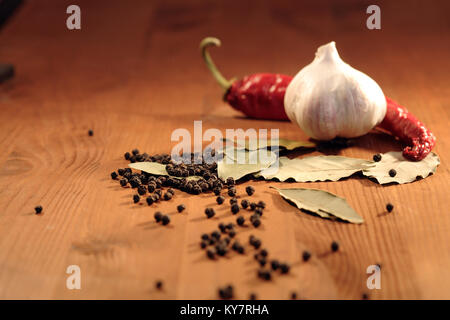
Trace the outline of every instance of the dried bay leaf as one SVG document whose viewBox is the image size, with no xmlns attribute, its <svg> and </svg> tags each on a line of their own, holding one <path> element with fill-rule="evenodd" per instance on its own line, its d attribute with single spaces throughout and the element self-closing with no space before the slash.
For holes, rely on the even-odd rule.
<svg viewBox="0 0 450 320">
<path fill-rule="evenodd" d="M 373 166 L 373 162 L 361 159 L 344 157 L 342 156 L 313 156 L 299 159 L 290 159 L 286 157 L 280 157 L 278 170 L 273 170 L 273 173 L 268 174 L 263 172 L 254 175 L 257 177 L 261 176 L 267 179 L 277 179 L 281 181 L 285 181 L 291 178 L 298 182 L 329 181 L 336 181 L 342 178 L 350 176 L 355 173 L 362 170 Z"/>
<path fill-rule="evenodd" d="M 133 169 L 140 170 L 153 175 L 161 175 L 168 176 L 174 178 L 182 179 L 184 177 L 170 176 L 168 173 L 166 169 L 166 165 L 165 164 L 161 164 L 157 162 L 151 162 L 145 161 L 147 162 L 140 162 L 130 163 L 128 166 Z M 188 180 L 197 180 L 201 178 L 202 177 L 196 176 L 190 176 L 185 178 Z"/>
<path fill-rule="evenodd" d="M 389 152 L 382 155 L 381 161 L 377 162 L 374 162 L 374 166 L 363 170 L 363 175 L 376 179 L 380 184 L 395 183 L 403 184 L 404 183 L 409 183 L 421 178 L 425 178 L 434 173 L 437 167 L 440 163 L 440 160 L 437 154 L 431 152 L 425 159 L 416 162 L 405 159 L 401 152 Z M 388 174 L 391 169 L 396 170 L 396 174 L 393 178 Z"/>
<path fill-rule="evenodd" d="M 277 158 L 276 153 L 266 150 L 247 151 L 242 149 L 229 148 L 225 150 L 225 154 L 222 160 L 217 163 L 217 170 L 219 178 L 226 179 L 231 177 L 237 180 L 245 176 L 268 168 L 276 162 Z"/>
<path fill-rule="evenodd" d="M 272 147 L 272 143 L 271 139 L 265 140 L 258 139 L 251 141 L 247 139 L 239 139 L 235 141 L 231 140 L 225 139 L 228 145 L 232 145 L 240 149 L 245 149 L 249 151 L 253 151 L 262 148 Z M 285 149 L 289 151 L 299 148 L 315 148 L 316 146 L 315 142 L 305 141 L 300 141 L 290 140 L 281 138 L 277 140 L 279 148 Z"/>
<path fill-rule="evenodd" d="M 299 208 L 316 214 L 323 218 L 337 218 L 341 220 L 357 224 L 363 223 L 364 221 L 362 217 L 358 215 L 354 209 L 349 206 L 345 199 L 326 191 L 315 189 L 298 188 L 286 189 L 279 189 L 275 188 L 281 196 L 289 202 L 294 204 Z"/>
</svg>

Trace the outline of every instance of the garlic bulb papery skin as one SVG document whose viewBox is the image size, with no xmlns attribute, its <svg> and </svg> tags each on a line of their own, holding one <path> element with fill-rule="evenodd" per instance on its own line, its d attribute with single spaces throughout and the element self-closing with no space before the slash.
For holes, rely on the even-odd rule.
<svg viewBox="0 0 450 320">
<path fill-rule="evenodd" d="M 286 113 L 290 120 L 295 123 L 306 133 L 311 137 L 318 140 L 328 140 L 338 137 L 350 138 L 364 135 L 382 121 L 386 113 L 386 99 L 381 89 L 376 82 L 365 74 L 353 68 L 341 59 L 336 49 L 335 42 L 331 42 L 318 48 L 315 58 L 312 63 L 303 68 L 293 79 L 287 87 L 284 102 Z"/>
</svg>

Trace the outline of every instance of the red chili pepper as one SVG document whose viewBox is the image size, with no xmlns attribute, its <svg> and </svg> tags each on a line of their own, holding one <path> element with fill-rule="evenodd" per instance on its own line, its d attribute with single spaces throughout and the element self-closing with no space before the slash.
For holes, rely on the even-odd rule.
<svg viewBox="0 0 450 320">
<path fill-rule="evenodd" d="M 284 107 L 284 97 L 286 89 L 293 77 L 280 74 L 272 74 L 264 73 L 247 76 L 240 80 L 226 80 L 218 70 L 212 60 L 206 49 L 210 46 L 220 46 L 220 39 L 209 37 L 203 40 L 200 45 L 203 57 L 209 69 L 212 73 L 214 77 L 224 90 L 224 100 L 229 103 L 232 107 L 242 112 L 249 117 L 254 118 L 276 120 L 288 120 Z M 414 161 L 419 161 L 425 158 L 435 145 L 436 139 L 432 133 L 414 116 L 403 107 L 386 97 L 387 103 L 387 112 L 385 117 L 379 127 L 388 131 L 408 145 L 403 150 L 403 156 L 408 159 Z"/>
<path fill-rule="evenodd" d="M 430 152 L 436 143 L 436 139 L 432 132 L 425 127 L 423 123 L 418 120 L 415 116 L 408 112 L 406 108 L 400 105 L 394 101 L 386 97 L 387 103 L 387 110 L 386 115 L 379 127 L 388 131 L 393 135 L 399 138 L 403 142 L 408 145 L 403 150 L 403 156 L 412 161 L 419 161 L 425 158 Z"/>
<path fill-rule="evenodd" d="M 286 89 L 293 77 L 280 74 L 259 73 L 247 76 L 240 80 L 226 80 L 218 70 L 212 60 L 206 49 L 210 46 L 220 46 L 220 39 L 209 37 L 203 40 L 200 45 L 203 57 L 209 69 L 212 73 L 214 77 L 224 90 L 224 100 L 237 110 L 252 118 L 278 120 L 289 120 L 284 109 L 284 97 Z"/>
</svg>

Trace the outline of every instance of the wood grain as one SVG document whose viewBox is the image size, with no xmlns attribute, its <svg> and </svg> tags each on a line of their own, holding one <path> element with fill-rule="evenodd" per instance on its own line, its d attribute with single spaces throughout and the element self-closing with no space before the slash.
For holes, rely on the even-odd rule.
<svg viewBox="0 0 450 320">
<path fill-rule="evenodd" d="M 14 63 L 17 73 L 15 78 L 0 85 L 0 283 L 0 298 L 65 299 L 216 299 L 218 287 L 230 283 L 235 286 L 236 298 L 245 299 L 252 292 L 265 299 L 287 299 L 293 290 L 303 299 L 359 299 L 364 291 L 373 299 L 450 299 L 450 267 L 449 162 L 450 25 L 448 21 L 449 1 L 400 1 L 380 2 L 382 13 L 382 30 L 372 31 L 365 27 L 367 1 L 318 1 L 303 3 L 296 1 L 170 1 L 80 1 L 83 28 L 79 31 L 68 31 L 65 26 L 65 10 L 71 1 L 28 1 L 1 32 L 0 61 Z M 228 78 L 262 71 L 292 74 L 311 61 L 318 45 L 334 40 L 344 60 L 373 77 L 382 87 L 386 95 L 402 103 L 426 123 L 439 139 L 436 148 L 442 163 L 433 177 L 412 184 L 381 186 L 365 179 L 352 179 L 336 182 L 294 184 L 303 187 L 321 188 L 346 198 L 352 207 L 365 218 L 364 225 L 336 223 L 300 213 L 269 189 L 269 185 L 294 186 L 288 183 L 255 182 L 255 199 L 266 201 L 268 207 L 260 229 L 246 228 L 236 235 L 244 243 L 250 234 L 260 237 L 271 256 L 292 264 L 291 273 L 268 282 L 258 281 L 252 252 L 211 262 L 198 247 L 200 234 L 214 230 L 218 223 L 235 220 L 224 208 L 219 209 L 217 219 L 204 220 L 203 208 L 215 201 L 209 194 L 195 197 L 177 193 L 173 200 L 150 207 L 132 204 L 132 191 L 121 188 L 109 178 L 109 172 L 126 165 L 123 153 L 136 147 L 149 153 L 170 152 L 170 135 L 175 128 L 193 128 L 193 120 L 203 120 L 203 128 L 279 128 L 281 137 L 300 140 L 308 138 L 292 123 L 248 120 L 221 102 L 221 92 L 204 67 L 198 52 L 199 41 L 208 34 L 222 38 L 223 48 L 214 50 L 213 56 Z M 374 153 L 400 149 L 400 145 L 387 135 L 372 133 L 354 141 L 356 145 L 341 152 L 346 156 L 369 158 Z M 376 263 L 382 264 L 382 290 L 366 289 L 366 267 Z M 79 264 L 82 274 L 82 290 L 67 290 L 66 267 Z M 169 213 L 173 222 L 166 228 L 156 225 L 151 217 L 156 209 Z M 301 252 L 306 249 L 314 253 L 310 262 L 301 262 Z M 340 241 L 341 251 L 329 254 L 331 240 Z M 178 203 L 186 203 L 187 211 L 178 215 L 174 209 Z M 158 292 L 153 285 L 158 278 L 164 280 L 164 289 Z M 33 208 L 40 204 L 45 208 L 42 216 L 33 215 Z M 386 202 L 395 204 L 394 213 L 384 214 Z M 243 195 L 244 184 L 237 187 L 239 194 Z M 92 127 L 95 136 L 86 135 Z"/>
</svg>

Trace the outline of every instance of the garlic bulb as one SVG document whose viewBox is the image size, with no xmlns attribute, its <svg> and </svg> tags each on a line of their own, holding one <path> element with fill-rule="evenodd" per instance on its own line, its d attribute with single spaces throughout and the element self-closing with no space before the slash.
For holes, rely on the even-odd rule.
<svg viewBox="0 0 450 320">
<path fill-rule="evenodd" d="M 284 102 L 286 114 L 292 122 L 296 124 L 311 137 L 318 140 L 329 140 L 338 136 L 348 138 L 364 135 L 383 120 L 386 112 L 386 100 L 382 91 L 375 81 L 363 73 L 353 68 L 341 59 L 336 49 L 335 41 L 318 48 L 315 58 L 312 63 L 303 68 L 293 79 L 287 87 Z"/>
</svg>

